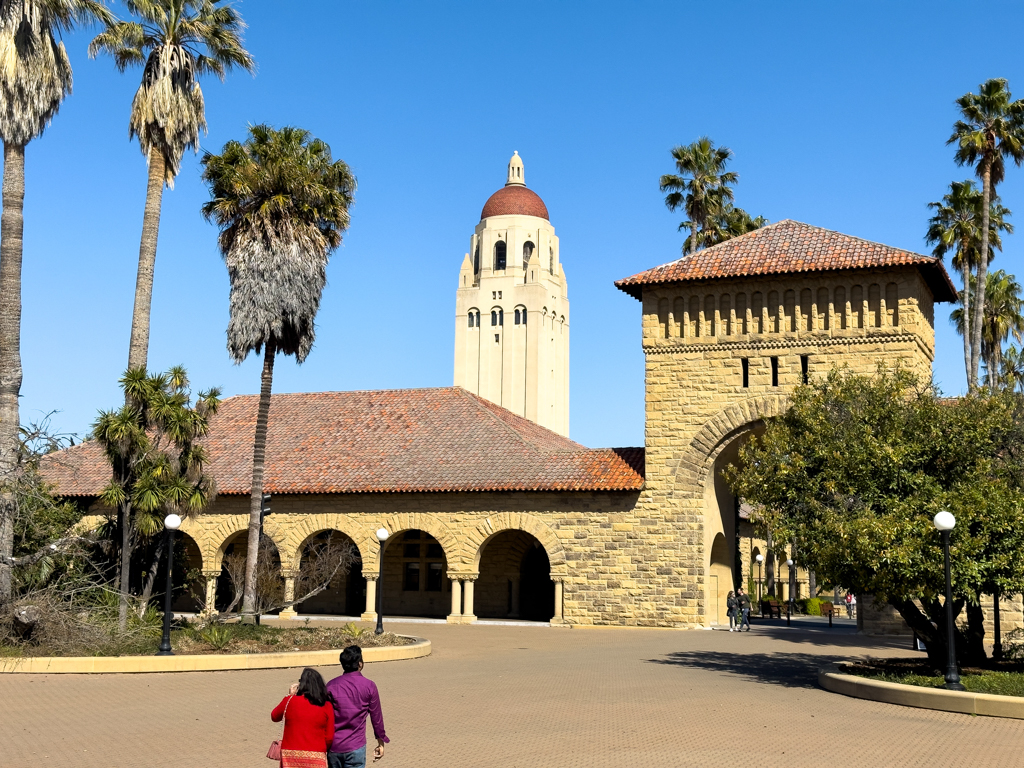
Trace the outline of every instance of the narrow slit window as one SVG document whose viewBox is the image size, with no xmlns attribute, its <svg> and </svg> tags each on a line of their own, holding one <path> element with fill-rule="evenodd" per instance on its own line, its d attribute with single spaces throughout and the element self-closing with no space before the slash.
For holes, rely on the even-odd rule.
<svg viewBox="0 0 1024 768">
<path fill-rule="evenodd" d="M 803 354 L 800 359 L 801 361 L 801 381 L 803 384 L 807 384 L 809 379 L 809 356 Z"/>
<path fill-rule="evenodd" d="M 492 310 L 491 315 L 491 326 L 498 326 L 498 315 L 496 310 Z"/>
<path fill-rule="evenodd" d="M 742 388 L 749 388 L 749 361 L 746 357 L 741 360 L 742 368 Z"/>
<path fill-rule="evenodd" d="M 778 387 L 779 375 L 779 357 L 771 357 L 772 385 L 774 387 Z"/>
</svg>

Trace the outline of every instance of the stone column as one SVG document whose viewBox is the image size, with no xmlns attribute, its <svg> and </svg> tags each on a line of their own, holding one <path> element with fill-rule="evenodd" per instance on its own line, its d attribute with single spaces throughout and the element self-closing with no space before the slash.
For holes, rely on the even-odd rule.
<svg viewBox="0 0 1024 768">
<path fill-rule="evenodd" d="M 560 578 L 554 578 L 555 595 L 554 596 L 554 615 L 551 620 L 550 624 L 564 624 L 563 613 L 563 580 Z"/>
<path fill-rule="evenodd" d="M 295 597 L 295 579 L 299 572 L 292 570 L 282 570 L 282 575 L 284 579 L 284 600 L 287 606 L 279 612 L 278 617 L 281 620 L 289 620 L 297 618 L 298 614 L 291 603 Z"/>
<path fill-rule="evenodd" d="M 216 596 L 217 580 L 220 575 L 221 571 L 205 570 L 202 573 L 206 580 L 206 598 L 204 608 L 201 615 L 207 616 L 211 616 L 216 613 Z"/>
<path fill-rule="evenodd" d="M 477 619 L 473 612 L 474 610 L 474 582 L 478 578 L 478 574 L 463 575 L 464 587 L 464 605 L 461 623 L 471 623 Z"/>
<path fill-rule="evenodd" d="M 511 579 L 512 588 L 511 597 L 511 610 L 509 614 L 509 618 L 519 618 L 520 614 L 520 580 L 517 576 Z"/>
<path fill-rule="evenodd" d="M 377 618 L 376 607 L 376 583 L 378 576 L 377 572 L 369 573 L 363 573 L 366 583 L 366 597 L 365 610 L 360 617 L 361 621 L 376 622 Z"/>
<path fill-rule="evenodd" d="M 460 577 L 456 574 L 450 573 L 447 575 L 451 582 L 451 612 L 447 618 L 447 622 L 457 624 L 462 622 L 462 594 Z"/>
</svg>

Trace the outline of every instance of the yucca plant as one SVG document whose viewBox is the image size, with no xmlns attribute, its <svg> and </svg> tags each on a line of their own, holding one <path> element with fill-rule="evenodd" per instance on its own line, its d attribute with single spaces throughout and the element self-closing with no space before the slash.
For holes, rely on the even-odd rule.
<svg viewBox="0 0 1024 768">
<path fill-rule="evenodd" d="M 203 177 L 211 189 L 211 200 L 203 206 L 203 215 L 220 226 L 219 247 L 227 265 L 231 289 L 227 345 L 230 356 L 239 364 L 254 350 L 264 356 L 254 444 L 249 533 L 241 620 L 254 621 L 256 606 L 256 573 L 259 554 L 264 467 L 275 355 L 290 354 L 301 364 L 312 349 L 315 333 L 314 325 L 326 279 L 326 268 L 330 254 L 341 245 L 343 232 L 347 229 L 356 182 L 346 162 L 332 159 L 330 147 L 304 130 L 288 126 L 278 130 L 264 124 L 251 127 L 246 142 L 230 141 L 219 155 L 205 155 Z"/>
<path fill-rule="evenodd" d="M 22 376 L 20 349 L 21 301 L 21 277 L 23 250 L 23 211 L 25 187 L 25 146 L 41 135 L 72 88 L 72 69 L 61 37 L 78 25 L 113 19 L 103 4 L 94 0 L 0 0 L 0 138 L 4 146 L 4 159 L 0 229 L 0 399 L 0 609 L 10 602 L 12 590 L 11 563 L 14 538 L 14 494 L 8 487 L 18 466 L 19 438 L 19 399 Z"/>
<path fill-rule="evenodd" d="M 113 478 L 99 496 L 106 506 L 117 511 L 115 543 L 118 549 L 119 628 L 123 631 L 127 624 L 131 557 L 139 536 L 153 536 L 161 530 L 163 516 L 171 512 L 190 517 L 194 516 L 212 500 L 215 490 L 212 478 L 205 474 L 206 452 L 199 440 L 208 433 L 210 417 L 215 414 L 219 404 L 219 389 L 200 393 L 194 405 L 191 400 L 188 379 L 185 370 L 177 366 L 165 374 L 149 375 L 143 370 L 129 370 L 121 380 L 126 402 L 120 409 L 101 413 L 93 426 L 93 436 L 103 449 L 113 471 Z"/>
<path fill-rule="evenodd" d="M 128 369 L 147 368 L 151 301 L 164 184 L 172 189 L 186 149 L 199 150 L 199 132 L 206 129 L 205 108 L 199 77 L 212 74 L 223 80 L 227 71 L 237 67 L 252 73 L 256 65 L 243 44 L 244 21 L 228 0 L 125 0 L 124 4 L 135 20 L 111 22 L 89 45 L 90 56 L 108 53 L 121 73 L 131 66 L 143 66 L 142 81 L 132 102 L 129 124 L 129 138 L 137 137 L 149 169 L 128 360 Z"/>
</svg>

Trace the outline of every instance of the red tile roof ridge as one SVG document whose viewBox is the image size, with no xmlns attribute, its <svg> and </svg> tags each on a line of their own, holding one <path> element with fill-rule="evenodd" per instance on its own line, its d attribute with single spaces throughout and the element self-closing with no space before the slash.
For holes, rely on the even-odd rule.
<svg viewBox="0 0 1024 768">
<path fill-rule="evenodd" d="M 617 281 L 615 286 L 636 298 L 640 298 L 638 285 L 657 284 L 801 273 L 843 271 L 898 266 L 913 266 L 921 269 L 938 301 L 955 301 L 957 294 L 941 259 L 791 219 L 783 220 Z"/>
<path fill-rule="evenodd" d="M 534 422 L 505 410 L 499 405 L 494 403 L 459 386 L 454 386 L 453 389 L 459 392 L 490 418 L 497 422 L 508 434 L 537 453 L 546 453 L 555 450 L 561 450 L 568 453 L 591 450 L 584 446 L 563 436 L 557 435 L 569 444 L 562 448 L 549 448 L 543 449 L 535 442 L 528 439 L 521 431 L 514 429 L 507 419 L 510 417 L 519 423 L 520 428 L 532 430 L 539 426 Z M 493 408 L 503 409 L 505 413 L 500 416 Z"/>
</svg>

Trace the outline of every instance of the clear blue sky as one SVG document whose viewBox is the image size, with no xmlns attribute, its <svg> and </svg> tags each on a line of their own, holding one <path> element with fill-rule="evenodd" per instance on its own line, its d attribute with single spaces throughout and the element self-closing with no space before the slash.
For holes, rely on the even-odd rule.
<svg viewBox="0 0 1024 768">
<path fill-rule="evenodd" d="M 669 149 L 705 134 L 734 150 L 738 204 L 773 221 L 789 218 L 922 252 L 928 202 L 970 172 L 956 167 L 945 143 L 956 115 L 953 100 L 989 77 L 1006 77 L 1024 97 L 1024 11 L 1019 4 L 942 2 L 778 3 L 606 2 L 387 2 L 245 0 L 237 4 L 249 25 L 246 41 L 260 68 L 255 78 L 241 73 L 203 83 L 210 131 L 203 148 L 216 151 L 255 122 L 302 126 L 324 140 L 354 169 L 359 185 L 350 231 L 330 264 L 314 350 L 303 366 L 281 357 L 276 371 L 275 392 L 447 386 L 452 384 L 455 292 L 459 268 L 484 200 L 503 183 L 507 158 L 517 149 L 525 162 L 528 185 L 544 198 L 559 236 L 571 303 L 571 437 L 589 446 L 642 445 L 644 420 L 639 303 L 612 287 L 613 280 L 677 258 L 682 238 L 656 187 L 659 175 L 671 169 Z M 25 231 L 22 416 L 26 422 L 55 409 L 54 427 L 86 433 L 98 409 L 118 404 L 117 379 L 125 367 L 147 170 L 137 144 L 128 142 L 127 118 L 141 72 L 117 73 L 110 59 L 87 60 L 88 30 L 68 36 L 76 89 L 43 137 L 28 147 Z M 199 157 L 188 156 L 174 190 L 165 194 L 154 295 L 150 366 L 187 365 L 196 387 L 221 386 L 226 395 L 258 391 L 259 360 L 234 366 L 225 351 L 229 280 L 216 248 L 216 230 L 198 212 L 208 193 L 199 178 Z M 962 345 L 938 308 L 936 378 L 948 394 L 964 389 Z M 1024 169 L 1010 168 L 1000 194 L 1011 210 L 1024 212 Z M 995 266 L 1018 272 L 1024 234 L 1008 237 Z"/>
</svg>

